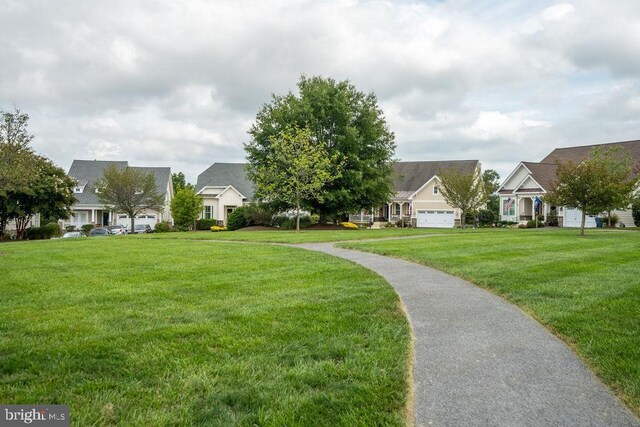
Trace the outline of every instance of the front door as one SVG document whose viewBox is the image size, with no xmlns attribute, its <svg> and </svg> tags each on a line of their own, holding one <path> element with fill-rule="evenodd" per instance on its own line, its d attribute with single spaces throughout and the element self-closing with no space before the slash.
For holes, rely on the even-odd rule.
<svg viewBox="0 0 640 427">
<path fill-rule="evenodd" d="M 109 212 L 107 211 L 103 211 L 102 216 L 102 222 L 103 226 L 107 226 L 110 225 L 109 222 Z"/>
</svg>

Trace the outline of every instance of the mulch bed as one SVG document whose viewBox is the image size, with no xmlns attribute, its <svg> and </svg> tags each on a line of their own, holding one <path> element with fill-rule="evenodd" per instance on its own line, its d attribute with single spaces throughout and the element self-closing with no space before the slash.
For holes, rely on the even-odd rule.
<svg viewBox="0 0 640 427">
<path fill-rule="evenodd" d="M 306 228 L 302 228 L 301 230 L 319 231 L 330 230 L 350 230 L 350 229 L 339 225 L 331 224 L 316 224 Z M 292 231 L 290 230 L 283 230 L 279 228 L 275 227 L 257 226 L 246 227 L 238 230 L 239 231 Z"/>
</svg>

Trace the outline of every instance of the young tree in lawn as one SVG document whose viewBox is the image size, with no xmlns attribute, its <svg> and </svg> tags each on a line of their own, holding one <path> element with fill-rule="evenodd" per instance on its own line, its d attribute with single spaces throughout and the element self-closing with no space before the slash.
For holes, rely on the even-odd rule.
<svg viewBox="0 0 640 427">
<path fill-rule="evenodd" d="M 279 135 L 270 137 L 270 155 L 263 161 L 248 164 L 248 174 L 251 180 L 256 183 L 256 196 L 265 200 L 278 201 L 296 210 L 296 231 L 300 231 L 300 212 L 304 199 L 311 199 L 322 203 L 326 186 L 341 176 L 340 168 L 341 164 L 336 153 L 329 154 L 325 143 L 315 139 L 309 128 L 286 127 Z"/>
<path fill-rule="evenodd" d="M 158 210 L 162 209 L 165 198 L 164 194 L 159 194 L 156 188 L 155 177 L 152 173 L 146 174 L 143 170 L 132 168 L 119 168 L 115 165 L 110 165 L 104 170 L 102 178 L 96 183 L 97 195 L 100 202 L 104 204 L 106 208 L 125 213 L 131 218 L 131 227 L 130 232 L 134 232 L 134 217 L 145 210 Z"/>
<path fill-rule="evenodd" d="M 186 187 L 179 190 L 171 201 L 170 208 L 176 226 L 191 229 L 203 210 L 204 206 L 202 197 L 198 196 L 193 188 L 189 187 Z"/>
<path fill-rule="evenodd" d="M 625 207 L 630 202 L 633 189 L 637 186 L 637 176 L 633 176 L 630 161 L 616 150 L 603 150 L 595 148 L 588 159 L 576 163 L 572 161 L 557 162 L 556 178 L 545 198 L 550 203 L 577 208 L 582 211 L 580 236 L 584 236 L 584 231 L 586 215 L 594 215 L 621 207 Z"/>
<path fill-rule="evenodd" d="M 485 184 L 477 169 L 472 172 L 464 173 L 456 169 L 447 169 L 439 172 L 438 177 L 440 181 L 440 190 L 443 197 L 450 206 L 460 209 L 461 213 L 461 227 L 465 229 L 465 219 L 467 212 L 472 212 L 477 210 L 483 206 L 487 199 L 487 193 Z"/>
<path fill-rule="evenodd" d="M 322 193 L 308 194 L 301 202 L 305 207 L 321 215 L 321 222 L 331 215 L 360 211 L 386 203 L 393 194 L 393 167 L 395 149 L 394 134 L 390 131 L 374 94 L 363 94 L 347 81 L 338 82 L 329 78 L 302 76 L 298 84 L 299 94 L 290 93 L 284 96 L 273 96 L 271 102 L 261 108 L 249 132 L 252 141 L 245 146 L 248 161 L 255 167 L 266 165 L 273 154 L 272 138 L 279 138 L 281 133 L 288 128 L 307 128 L 315 143 L 322 145 L 335 164 L 342 162 L 341 176 L 326 184 Z"/>
<path fill-rule="evenodd" d="M 36 214 L 40 214 L 41 218 L 68 218 L 72 207 L 76 202 L 73 192 L 75 181 L 62 169 L 56 166 L 48 159 L 38 156 L 34 156 L 33 162 L 36 173 L 25 190 L 17 192 L 10 192 L 8 196 L 9 210 L 16 222 L 16 237 L 19 239 L 23 238 L 26 226 Z"/>
</svg>

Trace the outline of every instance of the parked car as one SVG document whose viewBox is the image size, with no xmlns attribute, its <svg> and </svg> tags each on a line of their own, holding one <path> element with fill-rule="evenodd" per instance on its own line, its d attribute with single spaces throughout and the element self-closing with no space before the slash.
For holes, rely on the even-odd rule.
<svg viewBox="0 0 640 427">
<path fill-rule="evenodd" d="M 127 234 L 127 230 L 125 226 L 119 225 L 114 225 L 106 227 L 110 232 L 111 234 L 118 235 L 125 235 Z"/>
<path fill-rule="evenodd" d="M 136 234 L 141 234 L 152 233 L 155 231 L 147 224 L 136 224 L 138 225 L 134 225 L 134 229 L 133 233 Z"/>
<path fill-rule="evenodd" d="M 111 235 L 110 231 L 106 228 L 95 228 L 90 231 L 89 236 L 90 237 L 98 237 L 109 236 Z"/>
<path fill-rule="evenodd" d="M 79 238 L 86 237 L 86 235 L 80 231 L 73 231 L 71 232 L 67 232 L 60 238 Z"/>
</svg>

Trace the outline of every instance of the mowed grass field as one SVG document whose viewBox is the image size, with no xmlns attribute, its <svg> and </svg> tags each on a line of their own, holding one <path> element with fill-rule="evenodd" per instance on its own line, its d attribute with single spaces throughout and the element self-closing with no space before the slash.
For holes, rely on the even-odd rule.
<svg viewBox="0 0 640 427">
<path fill-rule="evenodd" d="M 410 329 L 396 294 L 382 278 L 349 262 L 302 250 L 275 246 L 127 236 L 119 237 L 21 242 L 0 245 L 0 402 L 6 404 L 69 404 L 74 425 L 404 425 L 408 416 Z"/>
<path fill-rule="evenodd" d="M 456 233 L 419 239 L 354 243 L 341 243 L 339 246 L 401 258 L 436 268 L 468 280 L 499 294 L 523 308 L 570 344 L 605 382 L 614 389 L 636 414 L 640 415 L 640 233 L 631 231 L 625 232 L 587 230 L 585 238 L 579 238 L 577 230 L 510 230 L 506 232 Z"/>
</svg>

